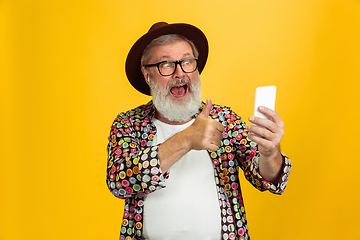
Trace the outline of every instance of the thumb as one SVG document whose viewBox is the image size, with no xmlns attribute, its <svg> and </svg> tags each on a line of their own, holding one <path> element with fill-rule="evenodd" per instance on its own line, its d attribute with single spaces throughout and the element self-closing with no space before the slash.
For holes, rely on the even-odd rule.
<svg viewBox="0 0 360 240">
<path fill-rule="evenodd" d="M 212 108 L 212 103 L 210 98 L 208 98 L 205 106 L 201 113 L 202 116 L 208 117 L 209 114 Z"/>
</svg>

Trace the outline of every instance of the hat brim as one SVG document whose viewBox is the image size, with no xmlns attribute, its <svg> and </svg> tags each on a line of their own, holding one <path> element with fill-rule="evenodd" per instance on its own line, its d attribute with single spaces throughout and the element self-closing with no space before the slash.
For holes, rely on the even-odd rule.
<svg viewBox="0 0 360 240">
<path fill-rule="evenodd" d="M 202 31 L 196 27 L 188 24 L 177 23 L 175 24 L 169 24 L 159 28 L 150 31 L 144 35 L 134 44 L 130 50 L 126 60 L 125 67 L 127 77 L 132 86 L 140 92 L 147 95 L 150 95 L 150 89 L 148 85 L 145 80 L 141 70 L 141 57 L 146 46 L 154 39 L 160 36 L 170 34 L 177 34 L 181 35 L 185 37 L 194 43 L 199 53 L 198 62 L 198 69 L 199 73 L 201 73 L 206 63 L 208 55 L 208 43 L 206 37 Z"/>
</svg>

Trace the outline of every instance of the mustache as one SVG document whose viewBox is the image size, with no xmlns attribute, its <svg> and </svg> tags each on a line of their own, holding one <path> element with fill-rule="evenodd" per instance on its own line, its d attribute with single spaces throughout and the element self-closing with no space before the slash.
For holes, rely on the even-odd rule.
<svg viewBox="0 0 360 240">
<path fill-rule="evenodd" d="M 172 87 L 176 85 L 183 84 L 187 84 L 190 90 L 192 89 L 192 86 L 190 80 L 187 78 L 182 78 L 180 79 L 174 79 L 168 82 L 167 87 L 167 92 L 169 92 Z"/>
</svg>

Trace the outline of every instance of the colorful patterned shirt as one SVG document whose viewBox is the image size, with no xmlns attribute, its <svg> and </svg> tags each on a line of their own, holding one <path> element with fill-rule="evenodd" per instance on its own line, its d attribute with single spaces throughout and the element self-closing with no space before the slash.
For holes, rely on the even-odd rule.
<svg viewBox="0 0 360 240">
<path fill-rule="evenodd" d="M 158 157 L 158 145 L 152 147 L 152 141 L 156 133 L 156 128 L 152 121 L 155 114 L 155 108 L 151 100 L 148 104 L 140 106 L 127 112 L 119 114 L 113 123 L 110 134 L 108 147 L 107 184 L 109 189 L 114 196 L 125 200 L 124 214 L 120 234 L 120 240 L 143 239 L 142 229 L 143 225 L 142 219 L 145 195 L 162 188 L 166 187 L 166 180 L 171 173 L 171 169 L 165 173 L 160 172 L 160 163 Z M 249 239 L 248 228 L 238 175 L 239 167 L 243 170 L 245 178 L 255 187 L 261 191 L 269 191 L 276 194 L 282 194 L 286 186 L 291 167 L 291 162 L 285 155 L 280 180 L 277 184 L 266 181 L 259 173 L 259 154 L 256 143 L 247 138 L 246 123 L 228 107 L 213 104 L 209 116 L 222 124 L 225 128 L 219 149 L 215 152 L 209 151 L 209 155 L 213 162 L 215 183 L 217 187 L 219 204 L 221 210 L 222 226 L 222 240 L 233 239 L 245 240 Z M 201 112 L 205 105 L 204 101 L 195 117 Z"/>
</svg>

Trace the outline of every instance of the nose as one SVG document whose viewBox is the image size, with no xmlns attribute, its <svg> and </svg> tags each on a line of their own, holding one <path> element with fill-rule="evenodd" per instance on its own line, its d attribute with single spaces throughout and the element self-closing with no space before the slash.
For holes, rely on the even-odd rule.
<svg viewBox="0 0 360 240">
<path fill-rule="evenodd" d="M 175 72 L 173 74 L 174 77 L 177 78 L 183 78 L 185 75 L 185 73 L 182 69 L 180 65 L 180 63 L 177 63 L 175 67 Z"/>
</svg>

